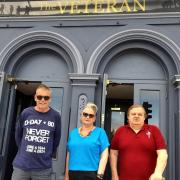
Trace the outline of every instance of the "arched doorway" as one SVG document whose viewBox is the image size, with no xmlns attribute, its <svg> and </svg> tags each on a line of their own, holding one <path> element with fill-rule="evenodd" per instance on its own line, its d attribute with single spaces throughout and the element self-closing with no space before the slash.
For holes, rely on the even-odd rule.
<svg viewBox="0 0 180 180">
<path fill-rule="evenodd" d="M 147 123 L 156 125 L 160 127 L 163 132 L 166 139 L 168 139 L 167 130 L 167 110 L 167 94 L 166 89 L 167 87 L 166 74 L 164 70 L 155 57 L 152 56 L 152 52 L 147 51 L 143 49 L 136 49 L 129 49 L 117 54 L 106 66 L 103 73 L 108 75 L 106 87 L 105 108 L 105 112 L 104 127 L 110 139 L 117 128 L 122 125 L 127 124 L 127 113 L 128 107 L 134 103 L 138 103 L 142 104 L 146 102 L 152 105 L 152 118 L 147 120 Z M 108 180 L 111 177 L 107 177 Z"/>
<path fill-rule="evenodd" d="M 161 128 L 167 138 L 166 131 L 166 126 L 167 122 L 166 117 L 167 117 L 166 110 L 167 99 L 166 97 L 167 93 L 166 90 L 167 84 L 167 80 L 166 74 L 164 70 L 158 62 L 156 57 L 153 56 L 151 52 L 141 49 L 136 48 L 134 49 L 128 49 L 118 54 L 110 60 L 103 72 L 108 75 L 108 82 L 106 86 L 106 92 L 107 90 L 106 99 L 106 117 L 104 125 L 106 129 L 111 126 L 111 132 L 107 132 L 111 133 L 121 124 L 127 124 L 127 111 L 128 107 L 134 103 L 138 103 L 143 104 L 145 101 L 152 105 L 152 113 L 153 118 L 149 119 L 148 123 L 157 125 Z M 120 115 L 117 117 L 118 113 Z M 115 127 L 113 126 L 118 125 Z"/>
<path fill-rule="evenodd" d="M 33 99 L 36 87 L 41 83 L 48 85 L 52 90 L 52 99 L 51 106 L 60 112 L 62 120 L 61 142 L 55 159 L 53 159 L 53 171 L 51 179 L 53 180 L 60 179 L 64 179 L 66 148 L 66 143 L 69 127 L 70 102 L 71 100 L 70 92 L 71 90 L 69 80 L 68 73 L 75 73 L 73 72 L 81 73 L 83 70 L 83 64 L 80 57 L 78 60 L 76 58 L 80 56 L 79 53 L 70 42 L 65 39 L 62 42 L 62 37 L 58 39 L 55 35 L 51 37 L 48 36 L 49 40 L 44 40 L 47 34 L 46 32 L 41 32 L 38 37 L 36 33 L 37 38 L 33 39 L 31 33 L 24 39 L 19 40 L 9 48 L 6 48 L 10 50 L 4 56 L 4 63 L 1 68 L 5 72 L 4 77 L 4 82 L 2 77 L 1 80 L 1 96 L 8 97 L 0 104 L 3 108 L 1 122 L 4 128 L 0 145 L 3 150 L 3 159 L 5 163 L 1 170 L 1 179 L 9 180 L 12 172 L 12 162 L 17 150 L 14 139 L 14 136 L 16 119 L 21 111 L 28 106 L 34 105 Z M 14 51 L 13 46 L 21 46 Z M 80 64 L 76 64 L 80 62 Z"/>
<path fill-rule="evenodd" d="M 134 103 L 140 103 L 147 102 L 152 105 L 152 118 L 148 120 L 148 123 L 156 124 L 162 131 L 168 143 L 169 162 L 166 174 L 167 179 L 174 179 L 174 171 L 175 155 L 174 157 L 175 145 L 174 124 L 168 117 L 173 117 L 174 109 L 169 107 L 174 106 L 172 99 L 174 99 L 175 94 L 173 84 L 171 80 L 172 78 L 178 71 L 176 64 L 179 58 L 177 54 L 179 50 L 169 40 L 164 37 L 159 38 L 160 34 L 147 30 L 132 30 L 123 32 L 113 35 L 100 44 L 96 51 L 93 54 L 87 68 L 87 72 L 103 74 L 101 83 L 100 82 L 96 92 L 96 97 L 98 106 L 101 107 L 101 120 L 98 124 L 105 128 L 110 138 L 111 137 L 112 131 L 122 124 L 127 123 L 126 116 L 127 108 Z M 102 95 L 102 99 L 98 98 Z"/>
</svg>

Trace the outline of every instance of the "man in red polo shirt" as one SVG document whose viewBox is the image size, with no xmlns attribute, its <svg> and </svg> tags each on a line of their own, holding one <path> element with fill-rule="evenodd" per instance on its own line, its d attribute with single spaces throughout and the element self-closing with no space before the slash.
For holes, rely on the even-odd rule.
<svg viewBox="0 0 180 180">
<path fill-rule="evenodd" d="M 166 144 L 163 136 L 160 131 L 156 126 L 152 125 L 145 124 L 146 112 L 142 105 L 132 105 L 128 110 L 128 125 L 123 126 L 118 129 L 112 139 L 111 145 L 110 156 L 110 160 L 112 175 L 112 180 L 162 180 L 163 176 L 162 175 L 166 166 L 167 162 L 167 155 Z"/>
</svg>

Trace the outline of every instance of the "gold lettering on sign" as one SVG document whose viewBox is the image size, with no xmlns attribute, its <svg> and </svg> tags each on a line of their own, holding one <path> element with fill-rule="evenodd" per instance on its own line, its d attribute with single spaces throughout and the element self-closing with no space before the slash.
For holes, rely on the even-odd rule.
<svg viewBox="0 0 180 180">
<path fill-rule="evenodd" d="M 62 2 L 56 2 L 58 3 L 57 7 L 58 5 L 59 12 L 60 14 L 64 14 L 66 11 L 66 6 L 64 6 L 63 7 Z"/>
<path fill-rule="evenodd" d="M 146 11 L 146 7 L 145 0 L 65 0 L 63 1 L 41 1 L 41 5 L 40 10 L 43 11 L 48 11 L 50 14 L 50 11 L 56 12 L 60 14 L 72 14 L 70 15 L 77 14 L 94 14 L 113 13 L 117 13 L 128 12 L 128 13 L 141 11 L 144 12 Z"/>
<path fill-rule="evenodd" d="M 120 12 L 125 12 L 123 11 L 127 12 L 131 12 L 131 10 L 127 1 L 128 0 L 124 0 L 120 9 Z"/>
<path fill-rule="evenodd" d="M 103 0 L 95 0 L 93 1 L 94 3 L 94 13 L 104 13 L 105 11 L 105 10 L 102 5 L 103 5 Z"/>
<path fill-rule="evenodd" d="M 137 5 L 138 5 L 140 9 L 144 12 L 145 10 L 145 0 L 143 0 L 143 5 L 141 4 L 140 3 L 138 0 L 134 0 L 134 12 L 135 12 L 139 11 L 137 9 Z"/>
<path fill-rule="evenodd" d="M 108 0 L 107 9 L 108 14 L 109 13 L 113 13 L 111 12 L 115 13 L 119 12 L 118 11 L 116 7 L 115 7 L 117 3 L 116 0 L 113 0 L 111 3 L 111 0 Z"/>
</svg>

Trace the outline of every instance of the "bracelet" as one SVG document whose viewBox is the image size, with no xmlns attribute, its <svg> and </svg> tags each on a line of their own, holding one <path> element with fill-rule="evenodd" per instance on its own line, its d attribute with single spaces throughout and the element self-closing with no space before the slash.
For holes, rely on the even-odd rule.
<svg viewBox="0 0 180 180">
<path fill-rule="evenodd" d="M 101 179 L 102 180 L 104 176 L 103 174 L 97 174 L 97 178 Z"/>
</svg>

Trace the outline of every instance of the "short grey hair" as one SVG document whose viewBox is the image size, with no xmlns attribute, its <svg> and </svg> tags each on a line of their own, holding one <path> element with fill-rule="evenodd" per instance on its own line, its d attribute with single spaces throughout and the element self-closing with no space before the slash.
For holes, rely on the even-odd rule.
<svg viewBox="0 0 180 180">
<path fill-rule="evenodd" d="M 135 104 L 131 105 L 128 109 L 127 114 L 128 117 L 130 113 L 130 111 L 134 108 L 142 108 L 144 110 L 144 114 L 145 118 L 147 118 L 147 114 L 145 109 L 143 105 L 139 104 Z"/>
<path fill-rule="evenodd" d="M 36 89 L 36 91 L 39 89 L 43 89 L 47 90 L 51 92 L 51 88 L 44 84 L 40 84 Z"/>
</svg>

